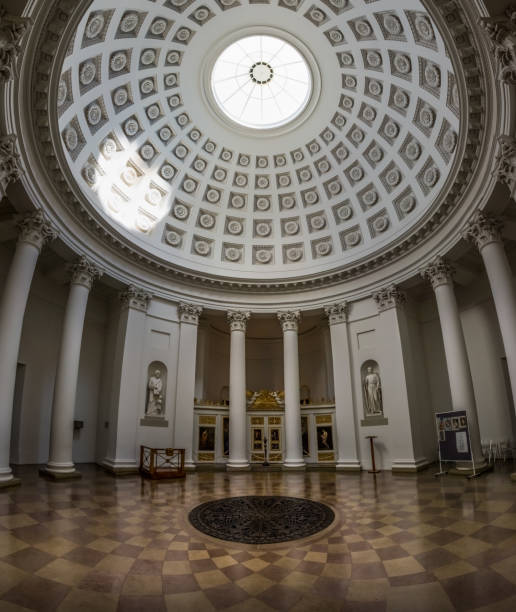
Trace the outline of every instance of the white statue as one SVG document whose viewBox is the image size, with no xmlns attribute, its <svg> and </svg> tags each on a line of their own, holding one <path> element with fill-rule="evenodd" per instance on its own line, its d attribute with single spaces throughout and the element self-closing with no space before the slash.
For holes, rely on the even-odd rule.
<svg viewBox="0 0 516 612">
<path fill-rule="evenodd" d="M 153 375 L 150 376 L 148 382 L 148 398 L 146 410 L 146 416 L 162 416 L 163 406 L 162 407 L 163 397 L 162 393 L 163 389 L 163 382 L 160 369 L 156 369 Z"/>
<path fill-rule="evenodd" d="M 363 383 L 365 407 L 365 415 L 370 416 L 383 415 L 381 388 L 380 376 L 373 370 L 372 366 L 367 367 L 367 373 L 364 378 Z"/>
</svg>

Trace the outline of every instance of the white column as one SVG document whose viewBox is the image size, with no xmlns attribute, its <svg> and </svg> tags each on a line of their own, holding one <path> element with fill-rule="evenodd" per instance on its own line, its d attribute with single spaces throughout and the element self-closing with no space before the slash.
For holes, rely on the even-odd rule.
<svg viewBox="0 0 516 612">
<path fill-rule="evenodd" d="M 488 217 L 482 213 L 478 213 L 475 218 L 466 229 L 466 237 L 475 243 L 483 259 L 490 285 L 496 310 L 505 350 L 514 403 L 516 407 L 516 293 L 511 268 L 504 247 L 501 235 L 502 221 L 497 219 Z"/>
<path fill-rule="evenodd" d="M 285 390 L 285 434 L 286 446 L 284 462 L 284 468 L 305 468 L 302 447 L 299 378 L 298 331 L 300 316 L 299 311 L 289 311 L 287 312 L 279 312 L 277 315 L 282 327 L 283 333 L 284 384 Z"/>
<path fill-rule="evenodd" d="M 335 401 L 335 417 L 336 425 L 338 457 L 336 469 L 344 471 L 360 471 L 361 467 L 358 457 L 354 403 L 349 338 L 347 323 L 348 305 L 345 301 L 325 307 L 325 313 L 328 318 L 330 331 Z"/>
<path fill-rule="evenodd" d="M 71 269 L 72 277 L 64 321 L 54 392 L 50 437 L 49 460 L 45 468 L 40 471 L 42 475 L 57 478 L 76 478 L 81 476 L 75 468 L 72 457 L 73 437 L 73 428 L 78 374 L 84 323 L 88 298 L 94 279 L 101 276 L 101 271 L 83 256 Z"/>
<path fill-rule="evenodd" d="M 202 307 L 196 305 L 180 303 L 178 309 L 180 324 L 176 395 L 174 437 L 174 448 L 185 448 L 185 468 L 190 469 L 195 469 L 192 452 L 194 435 L 194 405 L 197 334 L 199 319 L 202 312 Z"/>
<path fill-rule="evenodd" d="M 137 423 L 142 410 L 140 395 L 142 382 L 142 359 L 145 336 L 146 315 L 152 295 L 143 289 L 132 285 L 119 294 L 121 305 L 117 327 L 112 372 L 113 382 L 109 397 L 110 411 L 108 419 L 108 443 L 105 457 L 100 464 L 115 475 L 122 475 L 138 472 L 139 460 L 139 448 L 137 448 Z"/>
<path fill-rule="evenodd" d="M 38 257 L 45 242 L 56 237 L 56 234 L 40 210 L 22 220 L 20 224 L 20 233 L 16 249 L 1 297 L 0 308 L 0 487 L 18 484 L 18 480 L 14 479 L 9 464 L 12 415 L 17 361 L 25 311 L 32 280 Z"/>
<path fill-rule="evenodd" d="M 229 408 L 229 459 L 227 465 L 228 469 L 247 469 L 249 465 L 247 453 L 246 396 L 246 360 L 245 350 L 246 328 L 247 322 L 250 317 L 250 312 L 227 312 L 227 318 L 231 329 L 230 352 Z"/>
<path fill-rule="evenodd" d="M 441 258 L 438 257 L 422 271 L 422 276 L 431 282 L 436 298 L 443 339 L 445 354 L 450 386 L 453 410 L 464 410 L 467 414 L 473 457 L 477 467 L 485 463 L 482 454 L 477 411 L 473 385 L 465 341 L 453 284 L 453 268 Z"/>
</svg>

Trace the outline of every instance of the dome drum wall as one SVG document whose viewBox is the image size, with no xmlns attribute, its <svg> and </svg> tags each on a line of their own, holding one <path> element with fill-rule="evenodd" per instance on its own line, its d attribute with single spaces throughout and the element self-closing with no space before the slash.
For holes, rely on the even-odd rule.
<svg viewBox="0 0 516 612">
<path fill-rule="evenodd" d="M 447 210 L 451 210 L 469 178 L 463 168 L 475 164 L 464 159 L 467 132 L 470 156 L 474 158 L 485 124 L 468 130 L 479 111 L 462 102 L 465 111 L 459 122 L 458 86 L 462 88 L 463 75 L 455 75 L 435 21 L 427 19 L 434 31 L 435 45 L 423 44 L 424 27 L 418 30 L 406 2 L 355 2 L 353 9 L 336 12 L 321 3 L 328 20 L 316 26 L 307 5 L 286 15 L 285 6 L 253 5 L 221 11 L 219 5 L 204 3 L 212 15 L 199 25 L 192 16 L 200 3 L 193 3 L 183 12 L 168 9 L 172 2 L 147 3 L 132 36 L 122 30 L 134 25 L 125 13 L 138 12 L 130 1 L 124 8 L 108 8 L 108 1 L 95 0 L 80 20 L 67 57 L 57 53 L 52 76 L 56 89 L 54 108 L 49 108 L 51 129 L 40 142 L 60 160 L 60 169 L 53 168 L 54 177 L 65 173 L 68 185 L 55 182 L 77 202 L 76 206 L 121 252 L 115 275 L 122 277 L 127 253 L 152 266 L 132 273 L 148 278 L 172 271 L 176 279 L 206 279 L 209 287 L 255 287 L 259 290 L 311 289 L 353 278 L 342 291 L 361 291 L 389 273 L 375 271 L 425 240 L 439 242 L 431 236 Z M 279 22 L 278 14 L 298 34 L 303 27 L 321 72 L 321 96 L 315 108 L 298 129 L 276 137 L 252 138 L 234 131 L 207 109 L 201 79 L 188 78 L 193 73 L 202 74 L 202 65 L 214 41 L 225 39 L 221 22 L 234 34 L 240 14 L 255 23 L 263 7 L 261 23 Z M 391 267 L 392 274 L 404 275 L 424 255 L 415 253 L 413 258 Z M 340 52 L 332 27 L 340 25 L 345 41 Z M 398 16 L 406 39 L 393 33 L 399 25 L 387 16 Z M 191 39 L 182 41 L 180 30 L 188 24 Z M 481 73 L 471 67 L 469 77 L 476 71 L 479 91 L 483 89 Z M 91 82 L 93 60 L 103 56 Z M 182 54 L 179 66 L 172 65 L 174 51 Z M 351 54 L 355 67 L 346 66 L 345 52 Z M 339 159 L 339 142 L 347 151 L 345 160 Z M 457 69 L 457 49 L 448 49 Z M 173 13 L 174 24 L 158 22 Z M 168 282 L 156 281 L 166 294 Z M 328 69 L 319 58 L 332 59 Z M 375 65 L 378 49 L 383 66 Z M 373 32 L 366 36 L 367 21 Z M 464 48 L 472 46 L 466 36 Z M 98 252 L 110 248 L 101 244 Z"/>
</svg>

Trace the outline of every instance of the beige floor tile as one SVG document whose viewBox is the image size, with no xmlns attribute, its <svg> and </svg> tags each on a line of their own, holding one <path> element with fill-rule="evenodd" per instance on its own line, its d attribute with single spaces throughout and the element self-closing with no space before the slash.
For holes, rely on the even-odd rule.
<svg viewBox="0 0 516 612">
<path fill-rule="evenodd" d="M 273 563 L 274 566 L 278 566 L 283 568 L 285 569 L 292 570 L 296 568 L 299 564 L 301 560 L 288 557 L 282 557 Z"/>
<path fill-rule="evenodd" d="M 230 607 L 226 608 L 226 612 L 271 612 L 275 610 L 260 600 L 253 598 L 249 598 L 243 602 Z"/>
<path fill-rule="evenodd" d="M 192 550 L 188 552 L 188 556 L 189 560 L 196 560 L 209 559 L 209 554 L 207 550 Z"/>
<path fill-rule="evenodd" d="M 317 552 L 307 552 L 304 559 L 306 561 L 308 561 L 320 563 L 326 563 L 327 561 L 327 553 Z"/>
<path fill-rule="evenodd" d="M 513 596 L 498 602 L 489 604 L 489 605 L 476 608 L 471 612 L 514 612 L 516 609 L 516 596 Z"/>
<path fill-rule="evenodd" d="M 492 569 L 493 569 L 502 575 L 508 580 L 515 584 L 516 584 L 516 555 L 513 556 L 491 565 Z"/>
<path fill-rule="evenodd" d="M 0 562 L 0 596 L 6 592 L 24 579 L 28 575 L 24 571 L 4 562 Z"/>
<path fill-rule="evenodd" d="M 90 591 L 77 589 L 73 589 L 65 598 L 58 608 L 56 612 L 116 612 L 118 605 L 118 598 L 101 593 Z"/>
<path fill-rule="evenodd" d="M 225 574 L 219 570 L 212 570 L 204 572 L 198 572 L 194 574 L 195 578 L 199 584 L 202 589 L 214 587 L 224 584 L 228 583 L 229 581 Z"/>
<path fill-rule="evenodd" d="M 369 540 L 369 544 L 375 549 L 379 549 L 389 547 L 395 545 L 395 542 L 391 539 L 387 537 L 383 537 L 385 538 L 380 538 L 373 540 Z"/>
<path fill-rule="evenodd" d="M 163 575 L 182 575 L 191 573 L 191 567 L 189 561 L 165 561 L 163 564 L 163 569 L 162 571 Z"/>
<path fill-rule="evenodd" d="M 484 524 L 478 522 L 466 520 L 460 520 L 462 521 L 457 521 L 448 526 L 447 529 L 456 533 L 466 536 L 470 535 L 484 526 Z"/>
<path fill-rule="evenodd" d="M 304 572 L 293 571 L 284 578 L 281 582 L 282 585 L 287 586 L 300 590 L 311 590 L 315 581 L 317 580 L 318 576 L 312 574 L 308 574 Z"/>
<path fill-rule="evenodd" d="M 409 532 L 415 535 L 423 538 L 432 534 L 440 530 L 442 528 L 423 523 L 415 526 L 408 529 L 408 533 Z"/>
<path fill-rule="evenodd" d="M 493 521 L 491 525 L 498 527 L 516 530 L 516 513 L 505 513 Z"/>
<path fill-rule="evenodd" d="M 423 538 L 419 538 L 421 539 L 414 540 L 401 544 L 401 547 L 405 550 L 411 555 L 415 555 L 433 550 L 439 546 L 430 540 Z"/>
<path fill-rule="evenodd" d="M 454 612 L 455 608 L 452 604 L 442 586 L 437 582 L 417 585 L 391 588 L 387 594 L 387 612 L 428 612 Z"/>
<path fill-rule="evenodd" d="M 148 545 L 151 541 L 151 539 L 146 537 L 139 536 L 135 536 L 135 537 L 128 539 L 125 543 L 130 545 L 144 547 L 148 546 Z"/>
<path fill-rule="evenodd" d="M 19 514 L 15 514 L 3 516 L 0 517 L 0 526 L 1 526 L 7 529 L 15 529 L 19 528 L 34 525 L 38 523 L 26 514 L 21 513 Z"/>
<path fill-rule="evenodd" d="M 122 595 L 134 596 L 161 595 L 163 591 L 162 577 L 157 575 L 130 574 L 126 576 L 122 589 Z"/>
<path fill-rule="evenodd" d="M 61 537 L 54 537 L 35 544 L 34 543 L 34 547 L 39 549 L 50 554 L 57 556 L 62 556 L 75 549 L 78 545 L 75 543 L 65 539 Z"/>
<path fill-rule="evenodd" d="M 100 538 L 88 543 L 86 547 L 100 552 L 109 553 L 111 552 L 120 545 L 120 542 L 112 540 L 105 538 Z"/>
<path fill-rule="evenodd" d="M 437 580 L 442 580 L 462 575 L 476 571 L 477 568 L 470 564 L 464 561 L 459 561 L 454 563 L 442 566 L 433 570 L 433 574 L 439 579 Z"/>
<path fill-rule="evenodd" d="M 215 609 L 204 593 L 200 592 L 189 592 L 191 593 L 165 595 L 165 601 L 168 612 L 210 612 Z"/>
<path fill-rule="evenodd" d="M 216 557 L 212 559 L 212 560 L 219 570 L 220 569 L 232 566 L 238 563 L 230 556 L 228 555 L 224 555 L 226 556 Z"/>
<path fill-rule="evenodd" d="M 373 580 L 351 581 L 346 595 L 346 599 L 352 601 L 366 602 L 381 601 L 385 599 L 390 586 L 388 579 L 379 579 L 377 580 Z"/>
<path fill-rule="evenodd" d="M 30 546 L 23 541 L 17 538 L 10 533 L 0 532 L 0 558 L 13 554 Z"/>
<path fill-rule="evenodd" d="M 491 512 L 506 512 L 513 505 L 513 501 L 491 500 L 487 500 L 477 506 L 477 510 Z"/>
<path fill-rule="evenodd" d="M 188 543 L 179 541 L 178 542 L 172 541 L 167 549 L 171 550 L 182 551 L 187 551 L 188 549 Z"/>
<path fill-rule="evenodd" d="M 262 560 L 258 558 L 254 558 L 246 561 L 241 564 L 243 565 L 252 571 L 256 572 L 260 571 L 266 567 L 270 565 L 270 563 Z"/>
<path fill-rule="evenodd" d="M 37 576 L 51 580 L 70 586 L 77 586 L 85 576 L 92 571 L 90 567 L 60 558 L 49 563 L 35 573 Z"/>
<path fill-rule="evenodd" d="M 351 552 L 351 559 L 352 563 L 365 563 L 378 562 L 381 560 L 376 551 L 372 550 L 365 550 L 361 551 Z"/>
<path fill-rule="evenodd" d="M 460 558 L 465 559 L 476 554 L 484 552 L 492 547 L 492 545 L 480 540 L 467 536 L 466 536 L 448 544 L 442 548 L 444 548 L 460 557 Z"/>
<path fill-rule="evenodd" d="M 273 581 L 260 574 L 252 574 L 236 581 L 236 584 L 248 593 L 253 597 L 258 595 L 267 589 L 275 583 Z"/>
<path fill-rule="evenodd" d="M 148 547 L 150 548 L 143 549 L 141 553 L 139 554 L 138 558 L 141 559 L 155 561 L 163 561 L 165 558 L 167 550 L 159 548 L 152 548 Z"/>
<path fill-rule="evenodd" d="M 401 576 L 424 572 L 425 568 L 415 559 L 409 556 L 397 559 L 387 560 L 383 562 L 387 575 L 391 577 Z"/>
<path fill-rule="evenodd" d="M 117 555 L 108 555 L 102 559 L 94 568 L 98 571 L 103 571 L 109 574 L 125 574 L 129 572 L 134 563 L 134 559 Z"/>
</svg>

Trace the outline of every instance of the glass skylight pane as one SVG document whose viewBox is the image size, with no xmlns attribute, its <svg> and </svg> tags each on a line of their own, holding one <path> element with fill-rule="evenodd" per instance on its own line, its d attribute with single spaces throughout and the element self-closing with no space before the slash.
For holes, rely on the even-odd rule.
<svg viewBox="0 0 516 612">
<path fill-rule="evenodd" d="M 299 115 L 305 107 L 310 98 L 312 87 L 311 73 L 305 60 L 297 49 L 282 39 L 271 36 L 262 35 L 245 37 L 228 46 L 216 60 L 211 77 L 211 87 L 217 103 L 226 116 L 244 126 L 259 129 L 268 129 L 284 125 Z"/>
</svg>

